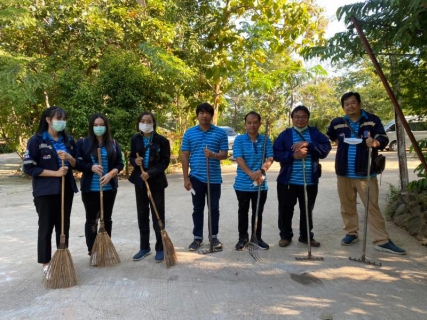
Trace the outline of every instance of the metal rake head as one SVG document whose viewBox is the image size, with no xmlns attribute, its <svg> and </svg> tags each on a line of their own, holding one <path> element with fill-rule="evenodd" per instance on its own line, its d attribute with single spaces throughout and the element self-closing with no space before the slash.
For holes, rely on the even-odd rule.
<svg viewBox="0 0 427 320">
<path fill-rule="evenodd" d="M 247 248 L 248 250 L 250 255 L 257 261 L 261 261 L 262 259 L 259 257 L 258 252 L 258 245 L 255 241 L 254 243 L 251 239 L 251 241 L 247 243 Z"/>
<path fill-rule="evenodd" d="M 349 261 L 350 260 L 363 263 L 377 266 L 382 266 L 382 264 L 377 262 L 368 260 L 363 256 L 360 258 L 355 258 L 349 257 Z"/>
</svg>

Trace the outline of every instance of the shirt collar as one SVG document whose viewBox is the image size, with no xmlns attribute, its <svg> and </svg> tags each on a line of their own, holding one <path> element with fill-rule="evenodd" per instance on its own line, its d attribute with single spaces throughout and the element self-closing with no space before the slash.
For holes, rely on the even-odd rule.
<svg viewBox="0 0 427 320">
<path fill-rule="evenodd" d="M 368 119 L 368 115 L 366 113 L 362 108 L 361 110 L 361 114 L 360 118 L 356 121 L 355 122 L 355 123 L 360 121 L 360 120 L 362 117 L 366 119 Z M 343 117 L 348 120 L 354 122 L 346 115 Z"/>
<path fill-rule="evenodd" d="M 58 142 L 62 142 L 63 140 L 62 134 L 58 136 L 58 140 L 54 140 L 50 134 L 49 135 L 48 131 L 45 131 L 43 134 L 43 138 L 44 140 L 48 139 L 52 142 L 56 143 Z"/>
</svg>

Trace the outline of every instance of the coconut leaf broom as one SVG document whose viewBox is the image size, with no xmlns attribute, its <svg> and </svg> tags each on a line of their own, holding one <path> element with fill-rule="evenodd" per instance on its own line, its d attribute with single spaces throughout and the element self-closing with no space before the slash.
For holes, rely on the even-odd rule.
<svg viewBox="0 0 427 320">
<path fill-rule="evenodd" d="M 112 241 L 105 228 L 104 219 L 104 210 L 103 191 L 103 187 L 100 182 L 100 226 L 94 243 L 91 252 L 90 260 L 90 264 L 93 266 L 103 267 L 108 266 L 112 266 L 121 262 L 118 254 L 112 242 Z M 101 158 L 101 150 L 102 149 L 98 148 L 98 161 L 100 165 L 102 163 Z"/>
<path fill-rule="evenodd" d="M 77 283 L 77 278 L 72 258 L 70 252 L 67 247 L 66 242 L 64 228 L 64 209 L 65 187 L 65 176 L 62 176 L 61 187 L 61 228 L 60 243 L 56 251 L 51 260 L 43 281 L 46 288 L 51 288 L 55 289 L 60 288 L 67 288 L 75 286 Z M 64 160 L 62 160 L 62 167 L 64 167 Z"/>
<path fill-rule="evenodd" d="M 157 217 L 159 226 L 161 230 L 161 236 L 165 258 L 165 262 L 167 267 L 173 266 L 177 262 L 177 258 L 174 246 L 168 234 L 162 221 L 161 220 L 151 193 L 149 185 L 147 181 L 144 181 L 147 189 L 148 198 L 149 198 L 153 209 Z M 140 165 L 141 173 L 145 172 L 142 165 Z M 139 160 L 140 157 L 138 153 L 135 154 Z"/>
</svg>

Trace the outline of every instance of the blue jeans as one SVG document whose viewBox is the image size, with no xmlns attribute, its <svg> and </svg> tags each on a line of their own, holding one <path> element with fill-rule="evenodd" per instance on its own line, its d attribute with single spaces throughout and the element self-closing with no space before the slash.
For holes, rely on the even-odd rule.
<svg viewBox="0 0 427 320">
<path fill-rule="evenodd" d="M 191 183 L 196 194 L 192 195 L 193 209 L 193 224 L 194 226 L 193 231 L 194 239 L 203 239 L 204 213 L 205 204 L 205 200 L 207 195 L 207 184 L 191 176 L 190 178 Z M 210 184 L 211 198 L 211 206 L 212 228 L 212 238 L 216 238 L 218 233 L 219 217 L 219 201 L 221 194 L 221 184 Z"/>
</svg>

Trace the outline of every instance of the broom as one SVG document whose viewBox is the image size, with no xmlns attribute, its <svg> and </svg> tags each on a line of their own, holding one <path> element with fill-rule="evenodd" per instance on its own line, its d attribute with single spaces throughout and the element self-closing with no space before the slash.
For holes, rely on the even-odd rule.
<svg viewBox="0 0 427 320">
<path fill-rule="evenodd" d="M 61 197 L 61 227 L 60 244 L 52 258 L 45 276 L 43 280 L 45 287 L 54 289 L 59 288 L 68 288 L 77 285 L 77 278 L 71 255 L 66 245 L 65 235 L 64 228 L 64 203 L 65 181 L 65 176 L 62 176 Z M 64 161 L 62 158 L 62 167 L 64 167 Z"/>
<path fill-rule="evenodd" d="M 100 267 L 111 266 L 117 264 L 121 262 L 118 254 L 105 228 L 104 219 L 103 189 L 101 182 L 100 185 L 100 226 L 93 246 L 91 251 L 90 262 L 91 265 Z M 98 163 L 101 164 L 101 150 L 102 149 L 98 148 Z"/>
<path fill-rule="evenodd" d="M 174 246 L 166 230 L 163 223 L 160 218 L 153 198 L 150 189 L 148 182 L 144 180 L 147 190 L 148 197 L 150 200 L 153 208 L 157 217 L 159 226 L 161 230 L 161 236 L 165 258 L 165 262 L 167 267 L 173 266 L 177 262 L 177 258 Z M 142 164 L 140 165 L 141 173 L 144 172 Z M 139 160 L 140 157 L 138 153 L 135 154 Z"/>
</svg>

